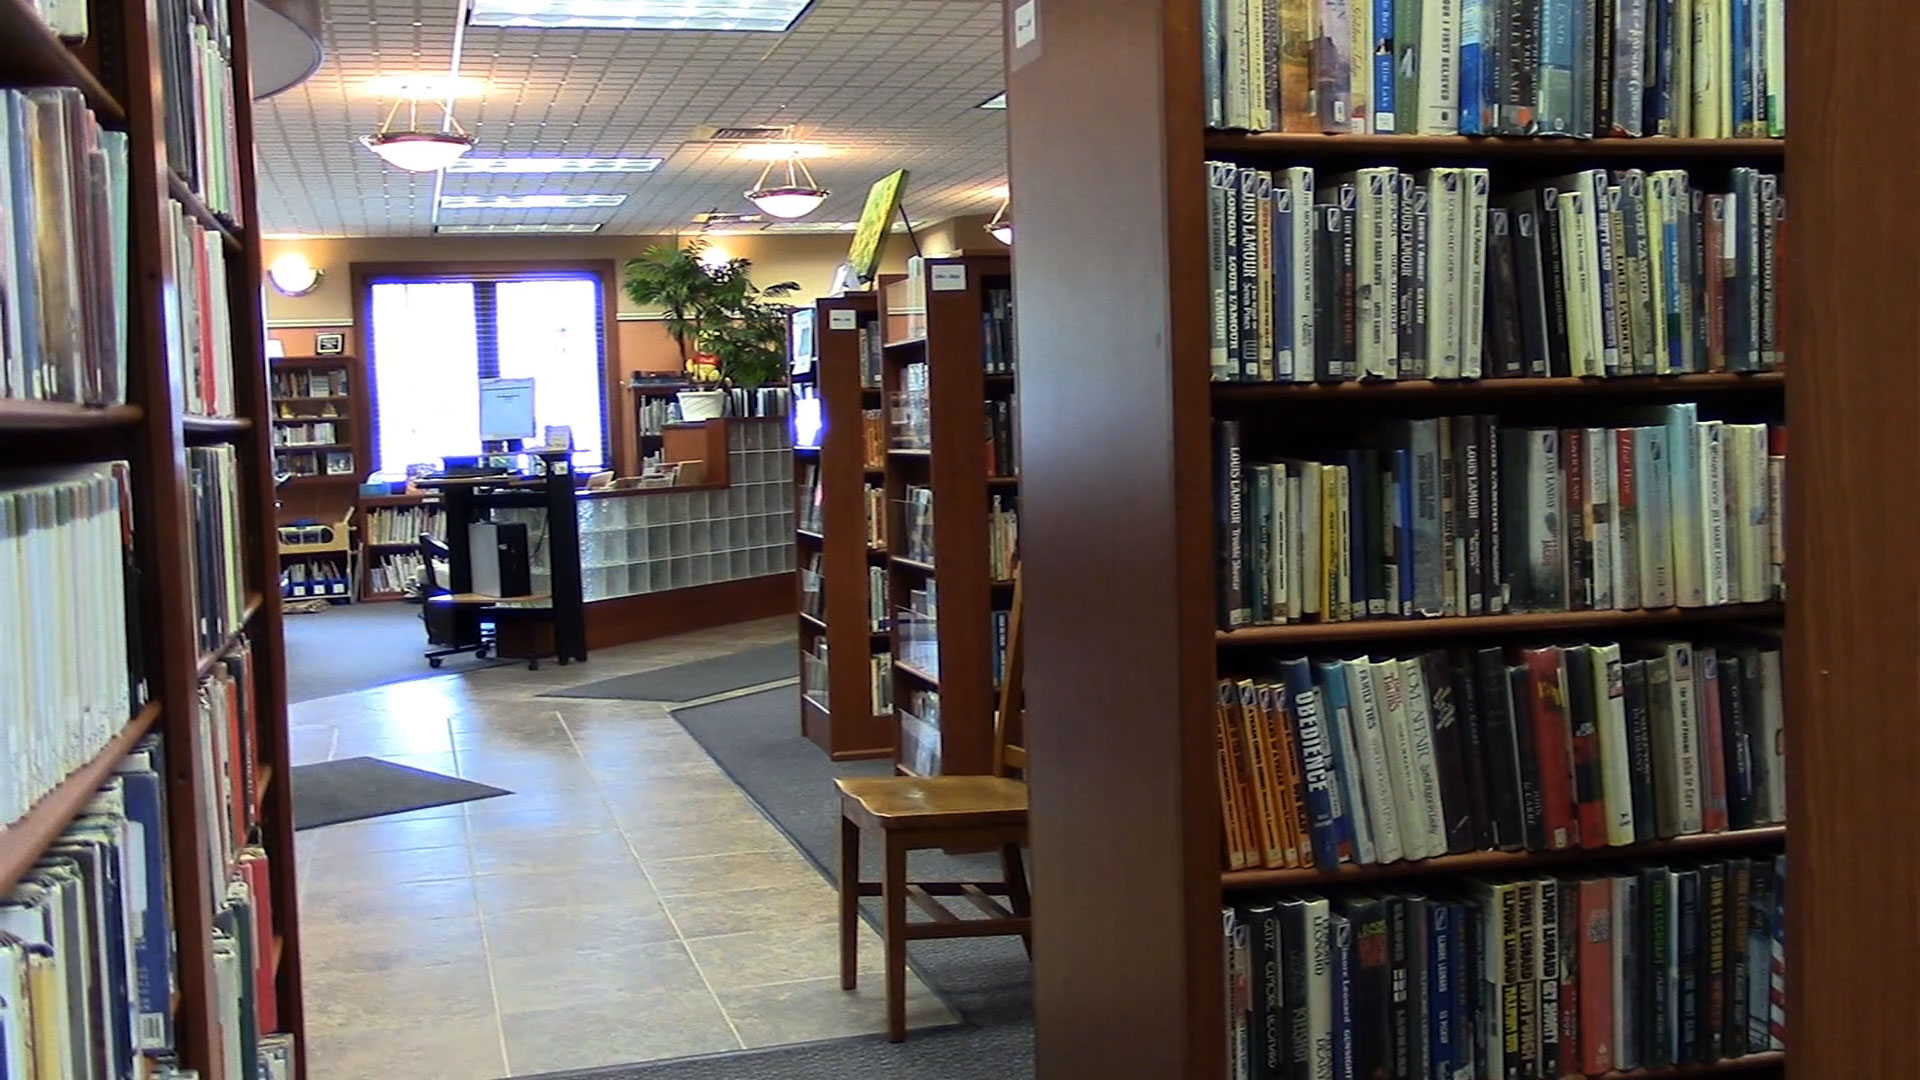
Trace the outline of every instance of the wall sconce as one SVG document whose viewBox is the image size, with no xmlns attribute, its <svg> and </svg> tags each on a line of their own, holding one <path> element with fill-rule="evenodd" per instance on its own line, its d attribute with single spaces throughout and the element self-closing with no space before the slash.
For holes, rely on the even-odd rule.
<svg viewBox="0 0 1920 1080">
<path fill-rule="evenodd" d="M 309 295 L 317 289 L 323 277 L 322 271 L 312 265 L 305 256 L 295 253 L 289 253 L 279 256 L 268 269 L 268 277 L 275 290 L 287 297 L 299 297 Z"/>
</svg>

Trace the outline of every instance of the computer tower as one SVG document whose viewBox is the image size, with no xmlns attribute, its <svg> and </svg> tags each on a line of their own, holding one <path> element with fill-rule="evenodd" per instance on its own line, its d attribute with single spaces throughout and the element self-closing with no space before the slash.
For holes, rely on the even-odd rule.
<svg viewBox="0 0 1920 1080">
<path fill-rule="evenodd" d="M 532 593 L 528 531 L 525 523 L 472 522 L 469 526 L 469 543 L 472 592 L 483 596 L 504 597 L 524 596 Z"/>
</svg>

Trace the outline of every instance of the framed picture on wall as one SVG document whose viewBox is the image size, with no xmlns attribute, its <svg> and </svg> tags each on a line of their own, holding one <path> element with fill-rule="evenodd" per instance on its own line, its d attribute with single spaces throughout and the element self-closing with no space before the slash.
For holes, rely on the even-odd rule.
<svg viewBox="0 0 1920 1080">
<path fill-rule="evenodd" d="M 315 351 L 317 355 L 338 355 L 344 353 L 344 333 L 318 333 L 315 337 Z"/>
</svg>

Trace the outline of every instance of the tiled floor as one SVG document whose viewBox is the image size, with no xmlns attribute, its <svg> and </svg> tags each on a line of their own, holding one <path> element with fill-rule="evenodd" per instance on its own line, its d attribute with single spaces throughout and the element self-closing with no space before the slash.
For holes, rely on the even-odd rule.
<svg viewBox="0 0 1920 1080">
<path fill-rule="evenodd" d="M 302 832 L 298 844 L 309 1054 L 315 1080 L 479 1080 L 793 1043 L 881 1031 L 884 1025 L 879 938 L 864 928 L 861 987 L 853 994 L 839 990 L 834 892 L 659 704 L 536 697 L 550 689 L 703 658 L 786 638 L 792 623 L 782 618 L 595 653 L 588 665 L 528 672 L 522 665 L 398 684 L 293 705 L 293 747 L 296 763 L 367 754 L 508 788 L 511 796 Z M 910 974 L 909 1020 L 918 1026 L 953 1022 L 947 1007 Z"/>
</svg>

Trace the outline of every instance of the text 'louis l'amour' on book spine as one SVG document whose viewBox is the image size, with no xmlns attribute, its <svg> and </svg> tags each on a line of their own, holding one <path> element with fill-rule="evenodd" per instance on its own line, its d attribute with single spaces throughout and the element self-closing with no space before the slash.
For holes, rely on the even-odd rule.
<svg viewBox="0 0 1920 1080">
<path fill-rule="evenodd" d="M 1560 612 L 1656 610 L 1774 602 L 1785 598 L 1786 428 L 1701 418 L 1694 402 L 1617 411 L 1612 425 L 1562 428 L 1506 426 L 1490 415 L 1391 420 L 1318 438 L 1309 427 L 1224 419 L 1215 423 L 1217 625 L 1224 631 L 1259 625 Z"/>
<path fill-rule="evenodd" d="M 1472 879 L 1433 893 L 1398 890 L 1358 895 L 1253 897 L 1219 909 L 1227 1076 L 1239 1080 L 1296 1076 L 1317 1079 L 1392 1076 L 1541 1080 L 1706 1065 L 1786 1049 L 1785 926 L 1787 855 L 1644 866 L 1591 875 Z"/>
<path fill-rule="evenodd" d="M 1786 202 L 1778 176 L 1741 166 L 1703 187 L 1683 170 L 1583 169 L 1549 181 L 1510 186 L 1482 167 L 1437 167 L 1417 172 L 1382 166 L 1321 175 L 1303 166 L 1270 171 L 1217 161 L 1208 163 L 1209 363 L 1212 380 L 1300 383 L 1360 380 L 1597 377 L 1766 372 L 1784 368 L 1779 267 L 1786 234 Z"/>
<path fill-rule="evenodd" d="M 1616 137 L 1779 138 L 1786 136 L 1785 0 L 1200 0 L 1202 65 L 1208 127 L 1219 130 L 1332 134 Z"/>
<path fill-rule="evenodd" d="M 1606 848 L 1781 824 L 1785 815 L 1784 724 L 1780 649 L 1763 633 L 1698 642 L 1667 640 L 1474 648 L 1314 659 L 1290 656 L 1218 682 L 1215 717 L 1226 870 L 1335 870 L 1487 851 L 1540 852 Z"/>
</svg>

